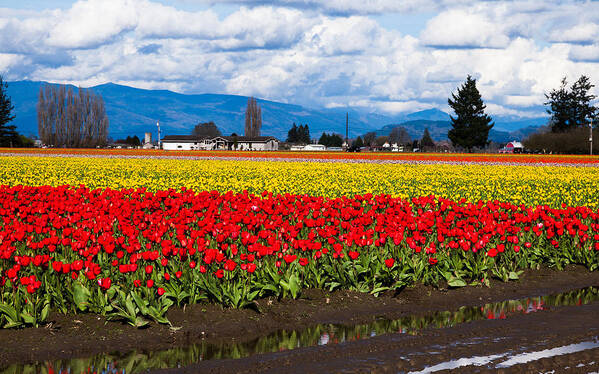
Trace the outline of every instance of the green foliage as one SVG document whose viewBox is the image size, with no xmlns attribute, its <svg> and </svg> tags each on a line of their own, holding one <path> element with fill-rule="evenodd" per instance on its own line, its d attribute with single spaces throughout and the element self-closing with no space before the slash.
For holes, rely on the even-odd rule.
<svg viewBox="0 0 599 374">
<path fill-rule="evenodd" d="M 21 139 L 16 130 L 16 126 L 12 125 L 7 125 L 16 117 L 11 113 L 14 108 L 11 102 L 11 98 L 7 96 L 6 91 L 9 85 L 3 81 L 3 78 L 0 74 L 0 146 L 5 147 L 10 146 L 14 147 L 21 146 Z"/>
<path fill-rule="evenodd" d="M 435 144 L 428 130 L 428 128 L 425 128 L 420 144 L 423 149 L 429 149 L 435 146 Z"/>
<path fill-rule="evenodd" d="M 551 131 L 546 127 L 528 136 L 523 142 L 524 147 L 531 150 L 546 153 L 571 154 L 589 154 L 589 128 L 581 127 L 570 128 L 565 131 L 555 132 Z M 599 141 L 595 141 L 599 138 L 599 128 L 593 129 L 593 154 L 599 154 Z"/>
<path fill-rule="evenodd" d="M 326 146 L 327 147 L 341 147 L 343 144 L 343 138 L 338 134 L 330 134 L 330 135 L 325 132 L 324 131 L 320 138 L 318 144 L 321 144 Z"/>
<path fill-rule="evenodd" d="M 213 121 L 209 121 L 211 122 L 206 122 L 197 124 L 192 131 L 192 135 L 198 137 L 216 137 L 222 135 L 220 131 Z"/>
<path fill-rule="evenodd" d="M 448 131 L 448 136 L 454 146 L 462 147 L 470 151 L 475 147 L 485 147 L 488 143 L 488 135 L 490 130 L 494 125 L 491 118 L 483 112 L 486 107 L 476 86 L 476 80 L 468 75 L 465 83 L 457 90 L 457 95 L 452 93 L 452 97 L 448 101 L 449 106 L 454 110 L 456 117 L 450 116 L 452 128 Z"/>
<path fill-rule="evenodd" d="M 115 143 L 124 144 L 131 146 L 140 146 L 141 144 L 141 142 L 137 135 L 133 136 L 127 136 L 127 138 L 125 139 L 121 139 L 116 141 Z"/>
<path fill-rule="evenodd" d="M 297 126 L 294 122 L 292 128 L 288 132 L 288 136 L 286 141 L 289 143 L 301 143 L 308 144 L 311 142 L 310 133 L 309 129 L 308 124 Z"/>
<path fill-rule="evenodd" d="M 352 145 L 352 147 L 357 148 L 359 148 L 364 147 L 364 143 L 361 137 L 359 135 Z"/>
<path fill-rule="evenodd" d="M 543 104 L 549 106 L 547 113 L 551 115 L 550 125 L 552 132 L 564 132 L 574 128 L 587 126 L 592 119 L 597 120 L 599 109 L 590 103 L 597 97 L 588 93 L 594 86 L 588 77 L 582 75 L 568 90 L 566 76 L 562 79 L 560 87 L 552 90 L 549 94 L 545 94 L 547 101 Z"/>
</svg>

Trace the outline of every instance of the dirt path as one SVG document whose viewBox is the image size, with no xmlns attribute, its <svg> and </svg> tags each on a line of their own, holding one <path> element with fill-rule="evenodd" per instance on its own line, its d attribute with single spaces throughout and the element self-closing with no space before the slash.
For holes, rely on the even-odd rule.
<svg viewBox="0 0 599 374">
<path fill-rule="evenodd" d="M 17 330 L 0 330 L 0 368 L 13 364 L 91 356 L 103 352 L 153 351 L 185 346 L 202 341 L 212 343 L 249 341 L 276 331 L 300 329 L 320 323 L 356 324 L 370 322 L 375 318 L 397 319 L 404 316 L 435 311 L 454 310 L 461 306 L 479 306 L 487 303 L 555 293 L 599 285 L 599 272 L 590 273 L 582 268 L 573 267 L 562 272 L 545 269 L 526 272 L 520 281 L 507 283 L 493 282 L 491 288 L 470 287 L 454 290 L 438 290 L 422 286 L 404 290 L 398 295 L 387 295 L 377 298 L 359 293 L 347 292 L 328 293 L 314 290 L 306 292 L 301 300 L 259 300 L 260 311 L 222 309 L 213 305 L 199 305 L 171 311 L 168 317 L 179 330 L 173 331 L 165 326 L 154 325 L 142 331 L 117 322 L 106 322 L 102 317 L 87 315 L 68 316 L 52 315 L 50 325 L 45 328 Z M 352 372 L 387 371 L 392 372 L 417 370 L 455 358 L 497 354 L 519 348 L 535 351 L 589 340 L 599 335 L 599 303 L 595 302 L 585 306 L 553 308 L 546 312 L 511 317 L 505 320 L 477 321 L 443 329 L 425 329 L 416 336 L 401 334 L 387 334 L 364 340 L 320 347 L 309 347 L 280 353 L 256 355 L 236 360 L 221 360 L 205 361 L 185 372 L 223 372 L 335 372 L 345 370 Z M 584 370 L 599 364 L 599 351 L 595 349 L 575 354 L 558 356 L 568 367 L 567 358 L 572 356 L 577 365 L 583 363 L 585 355 L 598 356 L 596 362 L 589 358 Z M 506 369 L 528 371 L 525 364 Z M 183 372 L 179 369 L 170 372 Z"/>
</svg>

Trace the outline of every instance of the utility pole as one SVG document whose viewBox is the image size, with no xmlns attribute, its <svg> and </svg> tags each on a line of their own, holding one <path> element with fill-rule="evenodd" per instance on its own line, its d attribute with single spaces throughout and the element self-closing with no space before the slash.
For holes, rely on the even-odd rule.
<svg viewBox="0 0 599 374">
<path fill-rule="evenodd" d="M 345 139 L 346 147 L 349 147 L 348 138 L 348 112 L 346 112 L 346 135 Z"/>
<path fill-rule="evenodd" d="M 157 121 L 158 137 L 158 149 L 161 149 L 161 137 L 160 126 L 159 121 Z"/>
</svg>

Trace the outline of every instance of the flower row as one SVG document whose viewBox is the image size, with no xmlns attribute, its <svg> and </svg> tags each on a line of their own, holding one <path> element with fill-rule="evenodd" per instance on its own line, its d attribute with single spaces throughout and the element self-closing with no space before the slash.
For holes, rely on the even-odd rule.
<svg viewBox="0 0 599 374">
<path fill-rule="evenodd" d="M 256 151 L 171 151 L 134 149 L 66 149 L 56 148 L 54 149 L 14 149 L 6 150 L 12 153 L 50 155 L 55 154 L 115 156 L 145 156 L 149 157 L 162 156 L 203 157 L 227 158 L 232 157 L 238 158 L 295 159 L 334 160 L 381 160 L 414 161 L 471 162 L 553 164 L 599 164 L 599 157 L 595 156 L 573 155 L 541 155 L 519 154 L 470 154 L 448 153 L 406 153 L 372 152 L 356 153 L 338 152 Z"/>
<path fill-rule="evenodd" d="M 256 297 L 298 297 L 304 288 L 348 289 L 375 293 L 399 289 L 416 282 L 457 287 L 472 283 L 489 285 L 489 278 L 516 279 L 522 270 L 542 264 L 559 267 L 572 263 L 581 264 L 594 271 L 599 265 L 599 213 L 587 207 L 567 207 L 556 209 L 545 206 L 530 207 L 497 201 L 471 203 L 430 196 L 408 199 L 368 194 L 337 198 L 327 198 L 307 195 L 198 192 L 186 189 L 151 192 L 144 188 L 119 190 L 78 187 L 50 187 L 6 186 L 0 189 L 0 324 L 9 327 L 35 323 L 46 318 L 50 310 L 64 312 L 91 311 L 126 320 L 137 326 L 147 323 L 147 318 L 167 324 L 166 313 L 171 305 L 209 301 L 237 307 L 249 306 Z"/>
</svg>

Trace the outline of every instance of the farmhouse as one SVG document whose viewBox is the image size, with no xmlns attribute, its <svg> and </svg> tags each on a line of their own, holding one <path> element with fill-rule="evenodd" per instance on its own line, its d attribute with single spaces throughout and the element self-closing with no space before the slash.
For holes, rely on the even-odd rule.
<svg viewBox="0 0 599 374">
<path fill-rule="evenodd" d="M 278 150 L 279 146 L 279 142 L 276 138 L 268 136 L 249 137 L 243 136 L 228 136 L 206 137 L 199 137 L 192 135 L 171 135 L 163 137 L 162 141 L 164 150 L 252 150 L 261 151 Z"/>
</svg>

